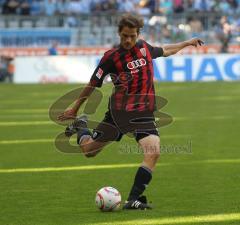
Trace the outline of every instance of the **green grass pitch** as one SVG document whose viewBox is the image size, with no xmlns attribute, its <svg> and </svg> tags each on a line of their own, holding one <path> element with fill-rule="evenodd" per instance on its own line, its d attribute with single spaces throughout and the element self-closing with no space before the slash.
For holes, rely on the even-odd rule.
<svg viewBox="0 0 240 225">
<path fill-rule="evenodd" d="M 127 196 L 137 168 L 142 159 L 142 155 L 137 153 L 134 140 L 126 136 L 118 143 L 113 143 L 95 158 L 88 159 L 79 154 L 65 154 L 58 151 L 54 145 L 54 139 L 57 134 L 63 131 L 62 127 L 49 120 L 48 109 L 57 98 L 79 86 L 75 85 L 16 85 L 0 84 L 0 225 L 102 225 L 106 224 L 119 225 L 133 225 L 147 224 L 151 225 L 166 224 L 198 225 L 203 224 L 225 225 L 240 224 L 240 132 L 240 83 L 213 82 L 209 83 L 164 83 L 156 84 L 156 90 L 157 94 L 168 99 L 168 104 L 161 110 L 173 116 L 175 122 L 160 129 L 163 151 L 151 183 L 146 192 L 155 209 L 151 211 L 122 211 L 111 213 L 103 213 L 96 209 L 94 201 L 96 191 L 103 186 L 113 186 L 121 192 L 124 201 Z M 111 92 L 111 85 L 106 85 L 101 89 L 105 98 L 95 116 L 91 114 L 90 118 L 101 120 L 107 107 L 107 97 Z M 130 146 L 132 151 L 129 155 L 126 150 L 126 146 Z"/>
</svg>

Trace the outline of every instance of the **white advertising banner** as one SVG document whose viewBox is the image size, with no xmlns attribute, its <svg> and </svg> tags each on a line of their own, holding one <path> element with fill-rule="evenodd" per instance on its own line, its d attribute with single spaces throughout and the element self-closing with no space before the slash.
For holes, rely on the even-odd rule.
<svg viewBox="0 0 240 225">
<path fill-rule="evenodd" d="M 155 75 L 155 81 L 181 82 L 182 81 L 215 81 L 220 80 L 233 81 L 240 80 L 240 54 L 214 54 L 212 55 L 177 55 L 169 57 L 161 57 L 153 61 Z M 15 61 L 15 67 L 14 82 L 17 83 L 87 83 L 89 80 L 101 57 L 97 56 L 42 56 L 38 57 L 17 57 Z"/>
<path fill-rule="evenodd" d="M 163 58 L 159 58 L 154 61 L 154 65 L 155 79 L 159 81 L 170 81 L 168 82 L 177 81 L 213 81 L 222 80 L 231 81 L 240 80 L 240 54 L 205 54 L 203 55 L 177 55 L 169 57 Z"/>
<path fill-rule="evenodd" d="M 95 68 L 97 57 L 71 56 L 42 56 L 38 57 L 16 57 L 15 62 L 15 67 L 14 82 L 17 83 L 85 83 L 89 82 L 89 80 Z"/>
</svg>

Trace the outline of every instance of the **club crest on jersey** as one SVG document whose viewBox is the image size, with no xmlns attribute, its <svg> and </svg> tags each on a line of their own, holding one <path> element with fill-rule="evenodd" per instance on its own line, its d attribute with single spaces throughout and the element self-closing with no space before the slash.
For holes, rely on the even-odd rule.
<svg viewBox="0 0 240 225">
<path fill-rule="evenodd" d="M 141 48 L 140 51 L 145 58 L 146 56 L 146 49 L 145 48 Z"/>
<path fill-rule="evenodd" d="M 97 78 L 100 79 L 101 79 L 101 78 L 103 74 L 103 70 L 100 68 L 99 68 L 96 74 Z"/>
</svg>

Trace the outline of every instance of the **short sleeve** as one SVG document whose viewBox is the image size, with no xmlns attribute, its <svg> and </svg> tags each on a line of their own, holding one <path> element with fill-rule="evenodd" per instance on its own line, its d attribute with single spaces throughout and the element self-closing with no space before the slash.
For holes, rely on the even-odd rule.
<svg viewBox="0 0 240 225">
<path fill-rule="evenodd" d="M 108 57 L 104 56 L 103 56 L 94 72 L 90 80 L 90 82 L 91 86 L 96 87 L 101 87 L 104 79 L 110 72 L 111 74 L 111 65 L 112 65 L 111 61 Z"/>
<path fill-rule="evenodd" d="M 154 47 L 148 43 L 146 42 L 144 42 L 146 45 L 153 59 L 160 57 L 164 56 L 163 55 L 163 48 L 159 47 Z"/>
</svg>

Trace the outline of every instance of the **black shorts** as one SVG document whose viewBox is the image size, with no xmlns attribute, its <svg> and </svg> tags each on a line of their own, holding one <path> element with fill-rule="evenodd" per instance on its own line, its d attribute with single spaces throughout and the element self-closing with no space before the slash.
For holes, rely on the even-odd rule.
<svg viewBox="0 0 240 225">
<path fill-rule="evenodd" d="M 107 111 L 103 120 L 93 131 L 93 139 L 97 141 L 103 142 L 116 141 L 120 141 L 123 135 L 128 133 L 132 134 L 137 142 L 141 139 L 150 135 L 155 135 L 159 136 L 158 130 L 157 130 L 154 116 L 152 112 L 136 112 L 116 111 L 112 112 Z"/>
</svg>

